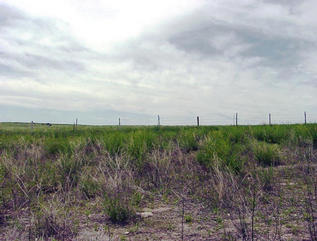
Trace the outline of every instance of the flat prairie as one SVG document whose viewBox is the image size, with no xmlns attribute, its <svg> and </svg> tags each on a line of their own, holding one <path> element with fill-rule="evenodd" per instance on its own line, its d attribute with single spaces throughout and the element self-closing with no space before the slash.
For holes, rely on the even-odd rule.
<svg viewBox="0 0 317 241">
<path fill-rule="evenodd" d="M 0 123 L 0 240 L 162 240 L 317 240 L 317 124 L 238 126 L 90 126 L 55 125 L 20 123 Z"/>
</svg>

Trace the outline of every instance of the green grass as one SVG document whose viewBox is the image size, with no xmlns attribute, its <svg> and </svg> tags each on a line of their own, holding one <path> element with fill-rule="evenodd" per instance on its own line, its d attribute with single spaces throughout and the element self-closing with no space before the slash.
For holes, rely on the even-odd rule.
<svg viewBox="0 0 317 241">
<path fill-rule="evenodd" d="M 196 152 L 198 162 L 206 166 L 212 166 L 213 160 L 217 158 L 221 159 L 225 165 L 231 166 L 234 170 L 238 171 L 242 168 L 243 156 L 249 149 L 253 149 L 256 159 L 261 163 L 265 165 L 270 165 L 270 162 L 277 162 L 279 157 L 277 153 L 280 146 L 294 145 L 307 140 L 317 146 L 317 125 L 312 124 L 304 125 L 249 126 L 245 126 L 235 127 L 231 126 L 205 127 L 171 127 L 167 126 L 155 127 L 145 127 L 121 126 L 120 128 L 113 126 L 79 126 L 75 132 L 71 125 L 54 125 L 50 127 L 43 125 L 36 124 L 32 129 L 29 124 L 17 123 L 0 123 L 0 152 L 16 156 L 33 145 L 41 147 L 44 151 L 46 158 L 56 159 L 57 156 L 62 155 L 68 157 L 72 156 L 76 150 L 86 148 L 87 153 L 91 152 L 88 146 L 95 147 L 97 142 L 101 148 L 106 151 L 112 156 L 124 154 L 129 156 L 131 164 L 140 169 L 143 168 L 149 154 L 156 149 L 166 150 L 176 143 L 185 153 Z M 254 140 L 258 140 L 257 144 L 250 148 L 249 143 Z"/>
</svg>

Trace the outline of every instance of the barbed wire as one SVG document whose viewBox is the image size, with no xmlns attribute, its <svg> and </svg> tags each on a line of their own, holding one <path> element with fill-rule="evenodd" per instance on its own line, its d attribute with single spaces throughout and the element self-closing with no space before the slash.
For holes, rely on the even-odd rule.
<svg viewBox="0 0 317 241">
<path fill-rule="evenodd" d="M 286 113 L 276 113 L 266 114 L 262 112 L 261 114 L 253 113 L 239 113 L 236 117 L 236 113 L 228 114 L 217 113 L 211 114 L 192 116 L 181 116 L 183 117 L 175 116 L 161 115 L 143 116 L 139 115 L 134 117 L 128 116 L 116 117 L 101 119 L 103 118 L 98 118 L 98 125 L 131 125 L 153 126 L 157 125 L 182 126 L 195 126 L 199 125 L 203 126 L 222 125 L 253 125 L 286 124 L 302 124 L 317 123 L 317 114 L 313 113 L 313 114 L 306 113 L 307 115 L 302 114 Z M 92 123 L 86 119 L 81 123 L 79 118 L 78 124 L 89 125 L 88 122 Z M 76 117 L 73 123 L 70 124 L 75 124 Z M 56 122 L 55 124 L 60 124 Z"/>
<path fill-rule="evenodd" d="M 238 114 L 237 121 L 236 118 L 236 114 L 232 114 L 231 118 L 228 114 L 223 115 L 217 114 L 205 116 L 182 117 L 160 116 L 155 116 L 142 119 L 144 120 L 129 118 L 120 118 L 121 125 L 173 125 L 193 126 L 198 125 L 236 125 L 236 121 L 239 125 L 254 125 L 277 124 L 304 124 L 305 120 L 304 115 L 299 115 L 283 113 L 284 114 L 276 113 L 278 114 L 271 113 L 271 115 L 262 113 L 260 114 L 247 114 L 249 115 Z M 306 123 L 317 123 L 317 115 L 306 116 Z M 197 123 L 197 118 L 200 120 Z"/>
</svg>

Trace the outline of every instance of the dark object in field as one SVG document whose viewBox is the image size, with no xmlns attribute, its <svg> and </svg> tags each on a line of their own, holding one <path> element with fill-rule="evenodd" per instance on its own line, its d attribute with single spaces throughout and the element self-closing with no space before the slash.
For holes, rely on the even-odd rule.
<svg viewBox="0 0 317 241">
<path fill-rule="evenodd" d="M 50 123 L 46 123 L 47 126 L 52 126 L 52 124 Z"/>
</svg>

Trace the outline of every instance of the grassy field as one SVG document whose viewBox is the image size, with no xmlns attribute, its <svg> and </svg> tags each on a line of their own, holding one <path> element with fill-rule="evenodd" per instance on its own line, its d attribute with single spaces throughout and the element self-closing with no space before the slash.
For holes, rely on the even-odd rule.
<svg viewBox="0 0 317 241">
<path fill-rule="evenodd" d="M 55 125 L 51 126 L 35 124 L 32 129 L 30 124 L 12 123 L 0 123 L 0 240 L 204 240 L 316 240 L 316 218 L 317 183 L 316 176 L 317 124 L 298 125 L 230 126 L 174 127 L 170 126 L 153 127 L 107 126 L 78 126 L 77 130 L 70 125 Z"/>
</svg>

